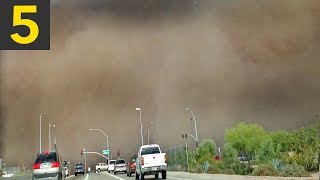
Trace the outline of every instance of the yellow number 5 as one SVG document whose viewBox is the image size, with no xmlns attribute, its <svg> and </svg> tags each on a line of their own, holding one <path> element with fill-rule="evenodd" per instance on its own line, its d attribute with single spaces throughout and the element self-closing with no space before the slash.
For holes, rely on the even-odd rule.
<svg viewBox="0 0 320 180">
<path fill-rule="evenodd" d="M 13 26 L 17 26 L 22 25 L 27 26 L 30 30 L 30 32 L 28 36 L 24 37 L 21 36 L 17 33 L 11 34 L 11 38 L 16 42 L 20 44 L 29 44 L 35 41 L 37 38 L 39 34 L 39 28 L 37 24 L 37 23 L 32 20 L 28 19 L 22 19 L 22 13 L 36 13 L 37 11 L 37 6 L 33 5 L 31 6 L 14 6 L 13 13 Z"/>
</svg>

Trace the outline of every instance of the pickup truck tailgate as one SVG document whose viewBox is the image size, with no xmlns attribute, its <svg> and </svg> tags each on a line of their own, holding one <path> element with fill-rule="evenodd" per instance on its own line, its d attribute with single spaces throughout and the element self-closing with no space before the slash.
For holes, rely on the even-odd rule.
<svg viewBox="0 0 320 180">
<path fill-rule="evenodd" d="M 165 153 L 161 153 L 157 154 L 152 154 L 144 155 L 142 156 L 144 160 L 144 165 L 142 166 L 147 167 L 159 166 L 164 165 L 166 164 L 165 159 Z"/>
</svg>

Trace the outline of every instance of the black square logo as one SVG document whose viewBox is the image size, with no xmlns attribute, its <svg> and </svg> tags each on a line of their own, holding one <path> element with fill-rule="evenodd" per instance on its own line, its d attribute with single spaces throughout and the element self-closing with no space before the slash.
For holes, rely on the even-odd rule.
<svg viewBox="0 0 320 180">
<path fill-rule="evenodd" d="M 50 50 L 50 0 L 0 0 L 0 50 Z"/>
</svg>

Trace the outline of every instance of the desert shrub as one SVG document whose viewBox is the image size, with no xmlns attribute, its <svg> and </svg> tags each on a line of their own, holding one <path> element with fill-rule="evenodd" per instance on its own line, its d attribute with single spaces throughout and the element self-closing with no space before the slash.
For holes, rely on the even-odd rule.
<svg viewBox="0 0 320 180">
<path fill-rule="evenodd" d="M 225 144 L 224 147 L 222 154 L 222 155 L 221 159 L 225 167 L 229 169 L 232 169 L 235 164 L 239 162 L 238 158 L 237 157 L 237 150 L 233 148 L 231 144 Z"/>
<path fill-rule="evenodd" d="M 273 161 L 272 160 L 276 159 L 280 156 L 280 152 L 281 146 L 280 144 L 276 145 L 271 138 L 267 138 L 263 140 L 259 147 L 256 151 L 255 153 L 257 161 L 260 164 L 268 164 Z"/>
<path fill-rule="evenodd" d="M 295 163 L 293 164 L 289 164 L 285 166 L 283 171 L 282 171 L 281 175 L 285 177 L 307 177 L 311 175 L 306 171 L 304 167 Z"/>
<path fill-rule="evenodd" d="M 216 145 L 214 141 L 210 139 L 204 139 L 201 143 L 199 147 L 197 156 L 196 157 L 196 161 L 200 164 L 204 164 L 206 162 L 211 162 L 213 158 L 216 154 Z"/>
<path fill-rule="evenodd" d="M 269 164 L 262 164 L 260 165 L 256 168 L 253 170 L 252 175 L 257 176 L 279 176 L 280 173 L 279 173 L 275 167 Z"/>
<path fill-rule="evenodd" d="M 233 168 L 233 169 L 235 173 L 235 174 L 242 175 L 246 175 L 250 174 L 253 170 L 253 168 L 249 166 L 247 165 L 249 164 L 242 163 L 238 162 L 240 163 L 235 164 Z"/>
</svg>

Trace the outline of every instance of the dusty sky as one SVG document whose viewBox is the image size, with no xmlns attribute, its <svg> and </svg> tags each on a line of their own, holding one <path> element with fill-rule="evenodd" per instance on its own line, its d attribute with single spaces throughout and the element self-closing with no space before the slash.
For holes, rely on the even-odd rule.
<svg viewBox="0 0 320 180">
<path fill-rule="evenodd" d="M 65 4 L 57 3 L 52 9 L 51 51 L 4 51 L 1 55 L 1 147 L 3 159 L 10 164 L 15 164 L 21 161 L 31 163 L 39 149 L 39 114 L 44 112 L 42 149 L 48 149 L 48 122 L 55 123 L 58 146 L 64 158 L 73 162 L 80 161 L 80 149 L 85 148 L 91 151 L 101 151 L 106 145 L 105 137 L 97 132 L 89 132 L 88 128 L 101 128 L 109 134 L 111 149 L 114 154 L 119 148 L 122 156 L 127 157 L 135 154 L 140 143 L 139 115 L 135 108 L 141 106 L 145 143 L 147 138 L 146 129 L 150 128 L 150 137 L 152 142 L 161 144 L 163 148 L 184 143 L 180 135 L 191 131 L 190 115 L 185 110 L 186 106 L 191 107 L 197 117 L 199 138 L 213 138 L 219 145 L 223 144 L 225 129 L 240 120 L 259 123 L 267 129 L 292 129 L 312 120 L 314 115 L 319 112 L 320 102 L 319 66 L 320 44 L 320 3 L 316 0 L 286 0 L 278 1 L 274 0 L 256 1 L 252 0 L 202 1 L 181 0 L 169 1 L 152 1 L 144 0 L 116 2 L 112 0 L 106 1 L 78 1 L 68 0 Z M 98 158 L 92 155 L 88 157 L 94 164 Z"/>
</svg>

